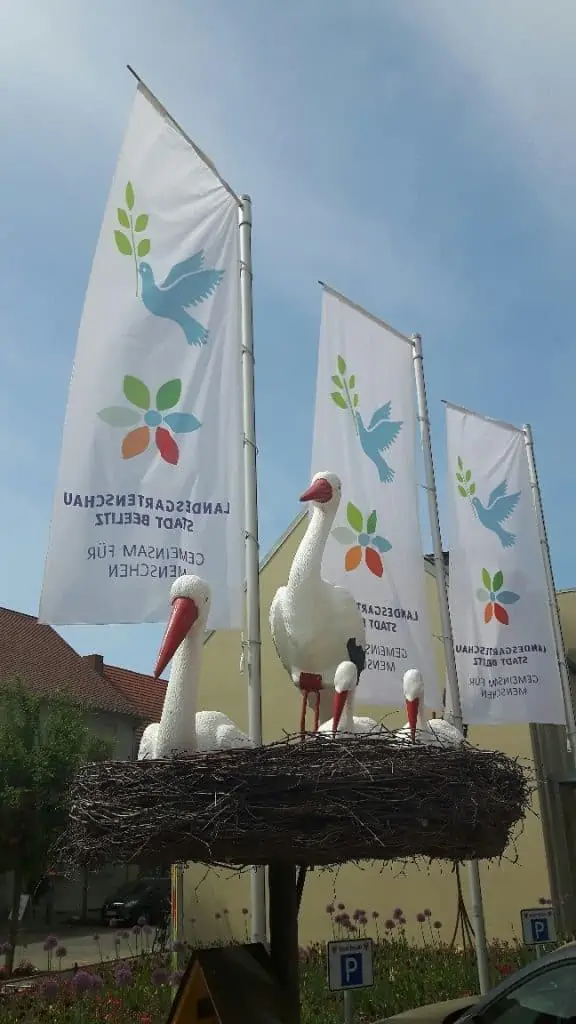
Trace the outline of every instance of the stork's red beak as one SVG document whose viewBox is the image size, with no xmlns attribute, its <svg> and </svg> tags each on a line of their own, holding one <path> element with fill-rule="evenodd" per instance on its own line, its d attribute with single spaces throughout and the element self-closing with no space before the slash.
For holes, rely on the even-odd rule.
<svg viewBox="0 0 576 1024">
<path fill-rule="evenodd" d="M 164 634 L 154 672 L 154 678 L 159 678 L 173 657 L 193 625 L 197 621 L 199 613 L 198 607 L 193 599 L 185 597 L 179 597 L 173 601 L 171 615 Z"/>
<path fill-rule="evenodd" d="M 415 742 L 419 707 L 419 697 L 412 700 L 406 700 L 406 707 L 408 722 L 410 730 L 412 742 Z"/>
<path fill-rule="evenodd" d="M 333 490 L 331 485 L 325 478 L 320 478 L 311 484 L 307 490 L 301 495 L 299 501 L 304 502 L 315 501 L 321 503 L 326 503 L 330 501 L 333 495 Z"/>
<path fill-rule="evenodd" d="M 349 691 L 345 690 L 339 692 L 335 692 L 333 700 L 333 733 L 337 732 L 344 709 L 349 695 Z"/>
</svg>

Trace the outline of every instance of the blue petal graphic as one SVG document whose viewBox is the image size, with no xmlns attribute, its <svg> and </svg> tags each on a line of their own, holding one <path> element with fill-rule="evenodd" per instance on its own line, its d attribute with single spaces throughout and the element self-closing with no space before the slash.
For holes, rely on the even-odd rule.
<svg viewBox="0 0 576 1024">
<path fill-rule="evenodd" d="M 164 421 L 174 433 L 186 433 L 195 431 L 201 427 L 200 421 L 193 414 L 175 412 L 164 416 Z"/>
<path fill-rule="evenodd" d="M 516 603 L 521 596 L 513 592 L 507 591 L 500 591 L 496 596 L 496 600 L 500 603 L 504 605 L 508 605 Z"/>
<path fill-rule="evenodd" d="M 385 553 L 390 550 L 392 547 L 391 543 L 384 538 L 378 535 L 370 537 L 369 541 L 370 545 L 378 550 L 381 554 Z"/>
</svg>

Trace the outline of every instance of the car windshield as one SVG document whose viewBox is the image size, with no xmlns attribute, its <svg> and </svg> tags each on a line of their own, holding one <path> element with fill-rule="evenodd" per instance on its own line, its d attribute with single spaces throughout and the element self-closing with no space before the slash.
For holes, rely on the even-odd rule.
<svg viewBox="0 0 576 1024">
<path fill-rule="evenodd" d="M 576 962 L 568 962 L 556 965 L 545 971 L 540 971 L 512 989 L 473 1018 L 482 1024 L 576 1024 Z"/>
</svg>

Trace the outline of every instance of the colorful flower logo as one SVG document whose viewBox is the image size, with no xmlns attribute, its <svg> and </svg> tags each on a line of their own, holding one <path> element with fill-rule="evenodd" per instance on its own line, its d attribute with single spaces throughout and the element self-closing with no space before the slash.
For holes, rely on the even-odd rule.
<svg viewBox="0 0 576 1024">
<path fill-rule="evenodd" d="M 493 617 L 502 625 L 509 625 L 509 614 L 504 606 L 514 604 L 520 599 L 520 595 L 511 591 L 503 590 L 504 578 L 502 571 L 498 569 L 493 578 L 485 567 L 482 571 L 482 581 L 484 586 L 476 591 L 476 597 L 480 602 L 485 603 L 484 614 L 484 623 L 489 623 Z"/>
<path fill-rule="evenodd" d="M 389 541 L 376 533 L 377 527 L 377 514 L 374 509 L 367 517 L 364 529 L 364 517 L 359 509 L 350 501 L 347 506 L 347 519 L 349 526 L 336 527 L 332 532 L 332 536 L 340 543 L 348 546 L 345 558 L 345 571 L 352 571 L 358 568 L 362 562 L 363 558 L 369 571 L 378 577 L 382 577 L 384 569 L 383 561 L 381 555 L 390 550 L 392 546 Z"/>
<path fill-rule="evenodd" d="M 177 465 L 180 457 L 179 447 L 173 435 L 193 432 L 202 426 L 200 421 L 190 413 L 182 412 L 166 412 L 175 407 L 181 399 L 182 383 L 180 379 L 168 380 L 156 392 L 155 407 L 152 407 L 150 390 L 141 379 L 128 375 L 123 380 L 123 393 L 133 408 L 126 406 L 112 406 L 99 410 L 98 415 L 107 425 L 117 428 L 136 427 L 126 434 L 122 442 L 122 458 L 127 459 L 135 457 L 145 452 L 150 445 L 153 431 L 156 448 L 164 461 L 172 465 Z"/>
</svg>

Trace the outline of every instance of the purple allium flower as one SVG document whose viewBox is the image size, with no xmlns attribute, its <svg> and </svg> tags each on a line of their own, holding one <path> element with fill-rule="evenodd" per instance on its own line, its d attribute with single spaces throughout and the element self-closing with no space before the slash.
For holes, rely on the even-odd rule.
<svg viewBox="0 0 576 1024">
<path fill-rule="evenodd" d="M 184 953 L 187 948 L 187 944 L 184 940 L 176 939 L 172 944 L 172 948 L 173 952 L 178 953 Z"/>
<path fill-rule="evenodd" d="M 102 987 L 104 983 L 102 978 L 99 974 L 95 974 L 91 976 L 91 980 L 92 988 L 98 989 Z"/>
<path fill-rule="evenodd" d="M 352 918 L 355 921 L 359 921 L 362 916 L 362 912 L 360 909 L 356 909 L 353 913 Z"/>
<path fill-rule="evenodd" d="M 54 935 L 48 935 L 44 943 L 44 950 L 49 951 L 53 950 L 59 946 L 59 942 L 58 938 Z"/>
<path fill-rule="evenodd" d="M 419 923 L 423 923 L 426 921 L 426 917 L 425 913 L 421 912 L 423 913 L 419 913 L 416 915 L 416 919 Z"/>
<path fill-rule="evenodd" d="M 389 919 L 385 921 L 385 928 L 390 931 L 394 929 L 395 927 L 395 922 L 393 919 Z"/>
<path fill-rule="evenodd" d="M 440 930 L 442 927 L 442 922 L 438 921 L 436 921 L 433 923 L 433 927 L 438 930 Z"/>
<path fill-rule="evenodd" d="M 141 929 L 140 925 L 136 924 L 131 929 L 132 934 L 136 936 L 140 935 L 141 931 Z"/>
<path fill-rule="evenodd" d="M 229 915 L 229 910 L 226 908 L 225 907 L 223 911 L 224 915 Z"/>
<path fill-rule="evenodd" d="M 74 975 L 72 979 L 72 983 L 77 993 L 85 992 L 92 988 L 93 983 L 91 974 L 84 970 L 78 970 Z"/>
<path fill-rule="evenodd" d="M 398 918 L 398 925 L 401 926 L 405 926 L 407 922 L 405 917 L 404 916 L 400 916 L 402 917 Z"/>
<path fill-rule="evenodd" d="M 221 913 L 217 911 L 218 912 L 215 912 L 214 916 L 216 920 L 220 920 L 221 918 Z"/>
<path fill-rule="evenodd" d="M 326 907 L 326 913 L 330 915 L 334 915 L 335 908 L 333 904 L 328 904 Z"/>
<path fill-rule="evenodd" d="M 12 948 L 10 942 L 4 941 L 0 946 L 0 955 L 9 955 Z"/>
<path fill-rule="evenodd" d="M 177 970 L 172 973 L 169 980 L 172 986 L 178 986 L 183 978 L 185 972 L 182 970 Z"/>
<path fill-rule="evenodd" d="M 400 919 L 403 915 L 403 911 L 401 908 L 397 907 L 393 912 L 393 918 L 396 920 Z"/>
<path fill-rule="evenodd" d="M 334 918 L 334 922 L 339 925 L 342 924 L 343 920 L 343 915 L 341 914 L 336 914 Z"/>
<path fill-rule="evenodd" d="M 380 915 L 378 911 L 376 910 L 374 910 L 371 915 L 374 920 L 376 920 L 378 919 Z"/>
<path fill-rule="evenodd" d="M 157 967 L 152 973 L 151 978 L 153 985 L 160 986 L 168 984 L 169 980 L 169 973 L 166 969 L 162 967 Z"/>
<path fill-rule="evenodd" d="M 132 984 L 133 978 L 132 972 L 130 968 L 127 964 L 123 964 L 115 971 L 115 980 L 117 986 L 123 988 L 128 987 Z"/>
<path fill-rule="evenodd" d="M 343 911 L 345 910 L 345 904 L 343 903 L 338 903 L 337 906 L 338 910 Z"/>
<path fill-rule="evenodd" d="M 432 913 L 430 909 L 426 908 L 424 911 L 424 914 L 427 919 L 431 917 L 432 915 Z"/>
<path fill-rule="evenodd" d="M 250 913 L 249 912 L 248 908 L 244 907 L 243 907 L 241 912 L 242 912 L 243 915 L 246 916 Z"/>
<path fill-rule="evenodd" d="M 67 956 L 67 948 L 62 945 L 60 945 L 56 948 L 55 953 L 56 957 L 61 960 Z"/>
<path fill-rule="evenodd" d="M 60 986 L 58 980 L 54 977 L 47 977 L 41 982 L 40 989 L 41 995 L 50 1002 L 58 997 Z"/>
</svg>

